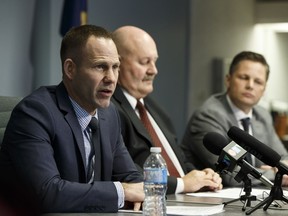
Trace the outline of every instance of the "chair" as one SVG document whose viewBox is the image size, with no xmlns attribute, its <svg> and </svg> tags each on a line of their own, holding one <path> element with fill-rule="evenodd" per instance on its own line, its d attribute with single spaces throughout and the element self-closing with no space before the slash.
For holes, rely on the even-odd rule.
<svg viewBox="0 0 288 216">
<path fill-rule="evenodd" d="M 12 111 L 14 107 L 19 103 L 22 98 L 20 97 L 1 96 L 0 96 L 0 149 L 3 139 L 4 133 Z"/>
</svg>

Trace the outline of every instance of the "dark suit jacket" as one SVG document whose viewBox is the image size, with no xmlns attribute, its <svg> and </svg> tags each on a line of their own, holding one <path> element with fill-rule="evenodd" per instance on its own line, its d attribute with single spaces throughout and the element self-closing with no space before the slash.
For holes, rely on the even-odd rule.
<svg viewBox="0 0 288 216">
<path fill-rule="evenodd" d="M 192 162 L 198 169 L 202 169 L 206 167 L 214 168 L 219 156 L 214 155 L 205 148 L 203 144 L 203 138 L 207 132 L 216 132 L 227 138 L 227 145 L 231 140 L 227 134 L 228 130 L 233 126 L 238 126 L 237 120 L 227 100 L 225 93 L 212 95 L 209 99 L 207 99 L 201 107 L 194 112 L 188 124 L 182 141 L 181 146 L 188 160 Z M 270 147 L 280 154 L 283 159 L 287 159 L 288 155 L 287 151 L 281 142 L 274 129 L 271 114 L 263 108 L 259 106 L 254 106 L 253 111 L 253 116 L 251 120 L 252 129 L 254 137 Z M 238 184 L 233 178 L 227 175 L 222 175 L 224 186 L 233 186 Z M 264 164 L 255 157 L 255 166 L 259 167 Z M 266 172 L 265 176 L 274 179 L 274 173 L 272 177 L 271 173 Z"/>
<path fill-rule="evenodd" d="M 21 101 L 14 110 L 8 124 L 0 153 L 0 159 L 1 185 L 3 190 L 3 185 L 9 183 L 9 190 L 12 191 L 15 184 L 20 188 L 19 184 L 27 186 L 27 191 L 32 192 L 38 202 L 42 207 L 41 211 L 50 212 L 117 212 L 118 208 L 118 198 L 116 189 L 112 181 L 129 182 L 139 182 L 143 180 L 128 152 L 122 140 L 119 115 L 113 103 L 107 108 L 98 110 L 102 149 L 102 181 L 88 184 L 86 177 L 84 143 L 80 126 L 64 85 L 62 82 L 59 86 L 42 87 Z"/>
<path fill-rule="evenodd" d="M 112 99 L 113 102 L 119 110 L 121 121 L 122 135 L 126 146 L 135 163 L 138 165 L 138 169 L 141 170 L 146 159 L 150 153 L 150 147 L 152 146 L 152 142 L 147 131 L 139 118 L 136 114 L 134 110 L 125 96 L 121 88 L 117 86 Z M 157 123 L 160 128 L 171 146 L 177 157 L 185 173 L 193 169 L 195 167 L 190 163 L 185 162 L 184 155 L 178 146 L 174 128 L 169 117 L 166 114 L 150 97 L 144 98 L 145 105 L 147 109 Z M 168 188 L 167 193 L 174 193 L 177 185 L 177 178 L 170 176 L 168 178 Z"/>
</svg>

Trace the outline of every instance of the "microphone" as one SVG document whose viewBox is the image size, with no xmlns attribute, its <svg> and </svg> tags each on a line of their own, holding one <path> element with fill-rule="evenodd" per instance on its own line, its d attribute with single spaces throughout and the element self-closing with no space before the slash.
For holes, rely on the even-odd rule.
<svg viewBox="0 0 288 216">
<path fill-rule="evenodd" d="M 232 172 L 237 165 L 241 167 L 245 167 L 246 171 L 255 178 L 259 180 L 265 185 L 269 187 L 273 187 L 273 183 L 268 179 L 254 167 L 246 161 L 245 162 L 244 158 L 246 154 L 248 152 L 239 145 L 233 141 L 229 143 L 227 139 L 222 135 L 215 132 L 208 132 L 203 139 L 203 143 L 206 148 L 212 153 L 219 156 L 218 161 L 216 167 L 216 171 L 220 171 L 226 170 Z M 235 181 L 241 182 L 238 180 L 236 175 Z"/>
<path fill-rule="evenodd" d="M 281 156 L 276 152 L 272 149 L 255 138 L 248 133 L 235 126 L 232 126 L 229 130 L 227 134 L 231 139 L 241 146 L 247 151 L 266 164 L 272 166 L 272 167 L 276 167 L 281 159 Z"/>
<path fill-rule="evenodd" d="M 271 166 L 279 168 L 275 176 L 274 183 L 272 187 L 268 197 L 258 204 L 253 208 L 246 212 L 246 216 L 250 214 L 265 204 L 263 210 L 266 211 L 270 205 L 274 200 L 280 200 L 284 201 L 288 204 L 288 200 L 283 194 L 283 190 L 281 186 L 282 184 L 283 175 L 288 173 L 288 167 L 284 163 L 280 161 L 281 157 L 278 153 L 249 134 L 234 126 L 229 129 L 228 133 L 227 133 L 229 137 L 240 145 L 263 162 Z"/>
<path fill-rule="evenodd" d="M 204 136 L 203 141 L 203 143 L 206 149 L 207 149 L 213 154 L 219 156 L 221 153 L 223 148 L 227 145 L 228 141 L 225 137 L 215 132 L 209 132 Z"/>
<path fill-rule="evenodd" d="M 233 140 L 264 163 L 273 167 L 277 167 L 279 172 L 283 174 L 288 174 L 288 166 L 281 161 L 281 156 L 275 151 L 268 146 L 264 144 L 249 134 L 245 132 L 237 127 L 233 126 L 229 130 L 227 134 Z"/>
<path fill-rule="evenodd" d="M 237 165 L 238 161 L 239 161 L 244 158 L 247 153 L 243 148 L 233 141 L 228 144 L 226 138 L 214 132 L 212 132 L 206 134 L 203 139 L 204 146 L 211 152 L 219 156 L 218 161 L 216 164 L 216 171 L 218 171 L 222 172 L 223 170 L 231 172 L 233 172 L 233 171 Z"/>
</svg>

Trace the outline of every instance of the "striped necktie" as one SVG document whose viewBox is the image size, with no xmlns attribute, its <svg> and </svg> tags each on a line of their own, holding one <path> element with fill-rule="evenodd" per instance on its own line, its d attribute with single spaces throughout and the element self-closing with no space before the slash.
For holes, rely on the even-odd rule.
<svg viewBox="0 0 288 216">
<path fill-rule="evenodd" d="M 136 108 L 138 109 L 140 117 L 141 120 L 148 132 L 152 140 L 153 144 L 157 147 L 161 147 L 162 151 L 162 155 L 164 159 L 166 162 L 170 177 L 171 176 L 180 177 L 180 176 L 174 164 L 171 160 L 171 159 L 168 155 L 159 138 L 150 121 L 148 117 L 146 108 L 144 106 L 141 102 L 137 100 L 137 103 Z"/>
<path fill-rule="evenodd" d="M 91 141 L 91 151 L 88 162 L 89 163 L 88 165 L 87 180 L 90 181 L 94 173 L 94 181 L 98 181 L 101 180 L 101 145 L 99 128 L 99 124 L 97 118 L 93 117 L 92 118 L 88 126 L 89 126 L 92 132 Z"/>
</svg>

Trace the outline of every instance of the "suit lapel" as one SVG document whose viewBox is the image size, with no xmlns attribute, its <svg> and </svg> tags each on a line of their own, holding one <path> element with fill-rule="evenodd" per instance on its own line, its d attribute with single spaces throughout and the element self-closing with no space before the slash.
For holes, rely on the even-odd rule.
<svg viewBox="0 0 288 216">
<path fill-rule="evenodd" d="M 56 91 L 56 95 L 59 106 L 59 108 L 62 112 L 64 114 L 64 118 L 65 118 L 72 131 L 79 150 L 81 155 L 83 166 L 86 167 L 85 151 L 84 146 L 84 142 L 82 132 L 77 117 L 75 113 L 64 84 L 61 82 L 57 87 Z"/>
<path fill-rule="evenodd" d="M 137 132 L 151 143 L 152 143 L 152 141 L 147 131 L 141 121 L 139 121 L 139 117 L 136 115 L 135 111 L 131 106 L 129 102 L 125 96 L 123 92 L 119 86 L 117 86 L 115 91 L 114 93 L 114 97 L 118 102 L 124 111 L 129 117 Z"/>
<path fill-rule="evenodd" d="M 261 122 L 256 120 L 257 116 L 256 118 L 257 113 L 256 115 L 255 110 L 253 110 L 253 116 L 251 120 L 251 123 L 253 136 L 263 142 L 263 139 L 260 138 L 263 137 L 263 131 L 265 131 L 263 127 L 263 123 L 262 125 Z"/>
<path fill-rule="evenodd" d="M 112 176 L 111 170 L 113 170 L 113 169 L 111 161 L 113 161 L 112 156 L 113 155 L 111 147 L 110 139 L 109 135 L 110 127 L 109 123 L 107 122 L 104 114 L 105 110 L 104 109 L 98 108 L 97 110 L 99 123 L 100 133 L 101 153 L 102 157 L 101 166 L 101 180 L 106 180 Z M 110 171 L 109 172 L 109 173 L 106 172 Z"/>
<path fill-rule="evenodd" d="M 136 115 L 135 111 L 131 106 L 129 102 L 125 96 L 123 92 L 119 86 L 118 85 L 114 93 L 113 97 L 121 107 L 124 112 L 128 115 L 132 123 L 135 128 L 135 131 L 140 134 L 140 136 L 145 138 L 147 140 L 152 144 L 152 141 L 147 131 L 141 121 L 139 121 L 139 117 Z M 185 172 L 186 172 L 185 167 L 185 163 L 182 156 L 182 152 L 180 152 L 176 145 L 177 145 L 176 140 L 175 134 L 171 133 L 169 129 L 163 121 L 161 117 L 155 108 L 150 102 L 149 98 L 145 98 L 144 101 L 148 111 L 153 117 L 162 131 L 164 135 L 168 141 L 180 163 L 184 171 Z"/>
<path fill-rule="evenodd" d="M 218 97 L 220 97 L 219 99 L 223 105 L 223 109 L 222 111 L 220 106 L 219 108 L 220 112 L 222 112 L 224 116 L 226 115 L 227 117 L 228 129 L 233 126 L 237 126 L 238 128 L 238 122 L 232 109 L 229 104 L 227 99 L 226 94 L 223 94 Z"/>
<path fill-rule="evenodd" d="M 157 124 L 161 130 L 168 142 L 173 151 L 177 158 L 185 174 L 187 170 L 186 171 L 185 160 L 183 159 L 183 155 L 177 145 L 177 139 L 175 134 L 170 131 L 166 124 L 160 116 L 161 112 L 158 113 L 156 109 L 151 105 L 153 104 L 148 101 L 150 101 L 149 98 L 145 98 L 147 99 L 144 99 L 147 109 L 157 123 Z"/>
<path fill-rule="evenodd" d="M 147 109 L 152 116 L 155 121 L 159 127 L 166 138 L 169 143 L 175 152 L 174 144 L 176 139 L 175 134 L 171 134 L 171 132 L 170 132 L 157 111 L 151 106 L 148 99 L 144 99 Z"/>
</svg>

